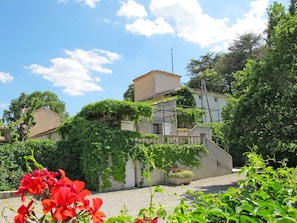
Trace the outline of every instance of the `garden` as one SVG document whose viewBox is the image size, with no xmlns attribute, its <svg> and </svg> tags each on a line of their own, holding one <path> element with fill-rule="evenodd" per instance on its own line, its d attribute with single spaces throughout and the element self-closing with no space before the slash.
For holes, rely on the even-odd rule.
<svg viewBox="0 0 297 223">
<path fill-rule="evenodd" d="M 180 202 L 172 211 L 168 211 L 165 206 L 159 203 L 155 203 L 154 196 L 158 193 L 166 193 L 162 186 L 150 187 L 150 201 L 147 207 L 139 207 L 139 216 L 132 216 L 127 212 L 123 211 L 116 216 L 106 216 L 100 209 L 103 202 L 99 195 L 92 199 L 87 198 L 92 193 L 85 188 L 85 182 L 78 180 L 73 180 L 68 177 L 66 172 L 61 169 L 56 172 L 49 171 L 37 162 L 33 156 L 33 154 L 27 157 L 27 163 L 33 163 L 35 167 L 31 172 L 25 174 L 20 182 L 17 193 L 21 195 L 20 200 L 20 208 L 16 210 L 14 221 L 22 223 L 29 222 L 54 222 L 58 223 L 67 222 L 93 222 L 97 223 L 101 222 L 112 223 L 151 223 L 166 222 L 170 223 L 217 222 L 231 222 L 238 223 L 244 222 L 248 223 L 252 222 L 282 222 L 289 223 L 297 222 L 297 170 L 287 166 L 285 161 L 281 162 L 281 167 L 274 169 L 269 163 L 276 161 L 271 158 L 265 159 L 257 153 L 256 149 L 245 154 L 248 161 L 239 174 L 245 175 L 244 179 L 239 181 L 237 187 L 229 187 L 226 191 L 217 193 L 205 193 L 201 191 L 188 191 L 186 196 Z M 155 168 L 154 161 L 154 154 L 146 151 L 144 151 L 147 161 L 148 169 L 143 173 L 150 183 L 151 170 Z M 2 219 L 5 219 L 3 214 L 7 211 L 13 211 L 8 208 L 2 211 Z M 36 205 L 38 200 L 41 205 Z M 23 202 L 26 198 L 27 202 Z"/>
</svg>

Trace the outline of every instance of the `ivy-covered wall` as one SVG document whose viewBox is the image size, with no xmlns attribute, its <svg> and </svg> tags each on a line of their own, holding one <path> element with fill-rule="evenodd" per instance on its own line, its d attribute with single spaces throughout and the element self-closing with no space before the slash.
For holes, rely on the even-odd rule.
<svg viewBox="0 0 297 223">
<path fill-rule="evenodd" d="M 85 181 L 89 190 L 107 189 L 111 187 L 111 179 L 120 182 L 125 182 L 125 166 L 128 159 L 139 160 L 145 163 L 146 161 L 139 144 L 135 143 L 135 138 L 141 137 L 140 133 L 121 130 L 119 126 L 120 119 L 136 121 L 142 117 L 151 118 L 153 109 L 151 105 L 146 103 L 140 103 L 126 102 L 111 100 L 105 100 L 85 106 L 78 115 L 69 119 L 62 124 L 60 130 L 63 139 L 59 141 L 30 141 L 22 143 L 4 144 L 0 146 L 0 153 L 1 157 L 0 162 L 0 190 L 16 189 L 21 176 L 27 171 L 25 163 L 24 156 L 30 155 L 33 149 L 36 160 L 50 170 L 56 171 L 60 168 L 65 170 L 68 176 L 73 179 L 79 179 Z M 199 165 L 199 153 L 207 151 L 203 145 L 192 146 L 186 145 L 179 146 L 175 144 L 166 144 L 162 145 L 144 145 L 149 152 L 155 154 L 155 159 L 156 167 L 161 164 L 173 164 L 178 161 L 186 165 Z"/>
<path fill-rule="evenodd" d="M 22 143 L 6 144 L 0 145 L 0 153 L 1 157 L 0 166 L 0 190 L 15 190 L 18 186 L 21 178 L 27 170 L 24 157 L 30 155 L 32 150 L 34 150 L 34 155 L 37 161 L 50 170 L 56 171 L 61 168 L 65 170 L 67 174 L 70 178 L 84 180 L 88 188 L 92 190 L 107 189 L 111 187 L 111 179 L 120 182 L 125 182 L 125 166 L 128 158 L 146 163 L 145 157 L 142 150 L 140 149 L 141 145 L 135 143 L 135 137 L 139 137 L 138 133 L 114 129 L 96 122 L 88 121 L 82 118 L 78 118 L 73 122 L 73 126 L 79 125 L 84 131 L 80 132 L 80 137 L 76 137 L 77 135 L 71 133 L 79 132 L 79 128 L 74 128 L 69 131 L 70 136 L 60 141 L 33 141 Z M 199 165 L 200 159 L 199 154 L 203 154 L 206 150 L 203 145 L 192 146 L 188 145 L 165 144 L 155 145 L 145 145 L 146 149 L 151 153 L 155 154 L 155 159 L 156 167 L 160 168 L 165 164 L 172 164 L 179 162 L 189 166 L 193 166 Z M 100 175 L 101 181 L 100 185 L 98 180 Z"/>
</svg>

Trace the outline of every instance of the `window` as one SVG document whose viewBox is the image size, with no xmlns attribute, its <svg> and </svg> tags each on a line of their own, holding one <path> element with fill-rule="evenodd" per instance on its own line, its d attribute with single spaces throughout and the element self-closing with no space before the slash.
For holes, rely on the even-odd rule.
<svg viewBox="0 0 297 223">
<path fill-rule="evenodd" d="M 153 124 L 153 134 L 161 134 L 161 125 L 159 124 Z"/>
</svg>

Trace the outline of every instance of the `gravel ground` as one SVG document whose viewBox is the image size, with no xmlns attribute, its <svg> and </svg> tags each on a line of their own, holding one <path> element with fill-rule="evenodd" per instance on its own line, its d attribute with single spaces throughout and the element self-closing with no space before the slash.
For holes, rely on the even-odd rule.
<svg viewBox="0 0 297 223">
<path fill-rule="evenodd" d="M 181 198 L 185 197 L 185 193 L 189 190 L 194 191 L 203 191 L 206 193 L 216 193 L 221 191 L 225 191 L 228 187 L 237 186 L 237 181 L 240 179 L 244 179 L 244 176 L 239 176 L 238 173 L 233 173 L 227 175 L 209 178 L 202 179 L 193 181 L 188 185 L 176 186 L 162 185 L 161 187 L 164 189 L 165 193 L 157 193 L 154 198 L 154 203 L 160 203 L 164 206 L 168 207 L 168 211 L 179 204 Z M 103 202 L 102 211 L 106 214 L 107 218 L 114 216 L 119 215 L 120 211 L 125 207 L 130 215 L 137 216 L 139 209 L 143 208 L 147 208 L 149 205 L 149 190 L 151 190 L 147 187 L 145 188 L 141 188 L 117 191 L 109 192 L 97 193 L 93 193 L 90 197 L 98 197 L 102 198 Z M 4 199 L 0 199 L 0 211 L 3 213 L 0 217 L 0 223 L 4 223 L 3 214 L 9 218 L 9 222 L 13 222 L 12 220 L 15 213 L 5 208 L 6 207 L 11 207 L 16 210 L 20 204 L 20 197 L 14 197 L 12 198 Z"/>
</svg>

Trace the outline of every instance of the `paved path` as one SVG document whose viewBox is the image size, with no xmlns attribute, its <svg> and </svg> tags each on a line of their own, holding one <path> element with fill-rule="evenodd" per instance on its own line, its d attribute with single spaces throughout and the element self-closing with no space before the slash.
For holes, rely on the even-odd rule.
<svg viewBox="0 0 297 223">
<path fill-rule="evenodd" d="M 233 173 L 227 175 L 209 178 L 202 179 L 193 181 L 188 185 L 180 186 L 169 186 L 167 185 L 161 186 L 165 192 L 163 193 L 157 193 L 154 198 L 154 202 L 160 203 L 164 206 L 167 206 L 169 210 L 179 204 L 181 198 L 185 196 L 186 191 L 190 190 L 193 191 L 203 191 L 206 193 L 214 193 L 224 191 L 231 186 L 236 186 L 239 179 L 244 179 L 244 176 L 238 176 L 238 173 Z M 142 188 L 109 192 L 99 193 L 95 193 L 90 197 L 101 197 L 103 200 L 103 204 L 102 209 L 108 217 L 119 215 L 124 206 L 127 208 L 129 214 L 133 216 L 137 216 L 139 209 L 143 208 L 147 208 L 149 205 L 149 189 L 148 187 Z M 13 197 L 15 198 L 0 199 L 0 214 L 4 207 L 10 206 L 16 209 L 20 204 L 20 197 Z M 13 219 L 14 213 L 5 209 L 4 214 L 10 218 L 8 219 Z M 2 216 L 0 216 L 0 223 L 4 223 Z M 9 222 L 13 222 L 12 220 Z"/>
</svg>

